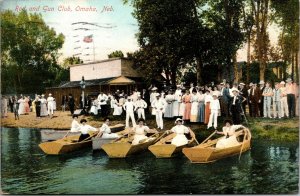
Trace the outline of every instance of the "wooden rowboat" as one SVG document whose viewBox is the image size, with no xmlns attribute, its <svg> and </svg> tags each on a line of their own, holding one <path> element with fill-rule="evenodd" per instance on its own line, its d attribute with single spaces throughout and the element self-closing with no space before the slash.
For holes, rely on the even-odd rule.
<svg viewBox="0 0 300 196">
<path fill-rule="evenodd" d="M 102 149 L 106 152 L 110 159 L 111 158 L 123 158 L 128 156 L 145 150 L 151 145 L 156 142 L 158 138 L 162 133 L 148 133 L 147 135 L 149 138 L 136 145 L 132 145 L 131 143 L 133 139 L 133 136 L 129 137 L 129 138 L 125 136 L 126 137 L 120 138 L 115 140 L 110 143 L 104 144 L 102 147 Z"/>
<path fill-rule="evenodd" d="M 107 138 L 97 137 L 93 137 L 92 140 L 92 146 L 93 150 L 101 150 L 103 145 L 107 143 L 109 143 L 117 139 L 115 138 Z M 123 130 L 119 132 L 116 133 L 120 135 L 121 136 L 122 136 L 128 133 L 130 129 L 127 129 Z"/>
<path fill-rule="evenodd" d="M 237 155 L 250 149 L 251 135 L 251 133 L 249 129 L 245 128 L 245 129 L 235 132 L 235 135 L 238 142 L 238 144 L 234 146 L 226 148 L 216 148 L 216 145 L 219 140 L 225 138 L 225 136 L 213 140 L 209 140 L 194 147 L 190 148 L 183 148 L 182 152 L 183 152 L 186 157 L 193 163 L 207 163 L 231 156 Z"/>
<path fill-rule="evenodd" d="M 43 151 L 45 153 L 51 155 L 56 155 L 63 154 L 75 151 L 86 147 L 90 147 L 92 146 L 92 142 L 91 138 L 83 141 L 79 142 L 78 141 L 80 135 L 77 135 L 73 136 L 69 136 L 65 138 L 54 141 L 40 143 L 39 146 Z M 93 132 L 95 133 L 90 133 L 91 137 L 94 136 L 96 136 L 97 132 Z"/>
<path fill-rule="evenodd" d="M 57 140 L 62 138 L 66 135 L 69 130 L 52 130 L 44 129 L 46 130 L 41 130 L 41 140 L 44 141 L 52 141 Z M 124 130 L 125 126 L 124 124 L 117 124 L 110 127 L 112 133 L 118 132 L 122 130 Z M 80 135 L 80 132 L 69 132 L 68 136 L 76 135 Z"/>
<path fill-rule="evenodd" d="M 176 136 L 176 133 L 172 133 L 161 139 L 153 145 L 149 146 L 148 148 L 156 157 L 157 158 L 169 158 L 173 156 L 179 152 L 181 152 L 184 147 L 191 147 L 197 144 L 196 141 L 195 135 L 193 131 L 190 131 L 190 133 L 187 138 L 188 138 L 188 144 L 180 146 L 178 146 L 171 144 L 172 139 Z"/>
</svg>

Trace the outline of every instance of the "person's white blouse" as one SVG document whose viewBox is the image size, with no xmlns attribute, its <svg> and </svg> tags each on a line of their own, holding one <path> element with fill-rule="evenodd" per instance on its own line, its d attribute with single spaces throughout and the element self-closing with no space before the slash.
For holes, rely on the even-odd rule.
<svg viewBox="0 0 300 196">
<path fill-rule="evenodd" d="M 83 134 L 88 134 L 88 131 L 97 131 L 97 129 L 89 125 L 85 125 L 87 124 L 83 125 L 82 125 L 80 129 L 82 135 Z"/>
</svg>

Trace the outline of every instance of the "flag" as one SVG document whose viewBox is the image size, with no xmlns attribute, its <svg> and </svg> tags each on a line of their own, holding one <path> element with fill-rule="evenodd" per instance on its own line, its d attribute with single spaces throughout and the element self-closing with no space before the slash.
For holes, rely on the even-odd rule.
<svg viewBox="0 0 300 196">
<path fill-rule="evenodd" d="M 93 42 L 93 35 L 88 35 L 90 36 L 85 36 L 83 40 L 83 42 L 89 43 Z"/>
</svg>

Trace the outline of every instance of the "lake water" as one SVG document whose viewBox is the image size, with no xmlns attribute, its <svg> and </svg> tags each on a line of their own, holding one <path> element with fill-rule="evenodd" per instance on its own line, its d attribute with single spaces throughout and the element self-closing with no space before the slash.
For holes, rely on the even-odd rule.
<svg viewBox="0 0 300 196">
<path fill-rule="evenodd" d="M 142 153 L 125 159 L 110 159 L 103 151 L 93 152 L 88 149 L 61 156 L 47 156 L 39 149 L 38 145 L 41 141 L 39 129 L 11 128 L 2 128 L 1 133 L 1 185 L 4 192 L 12 194 L 166 194 L 266 194 L 291 194 L 298 193 L 299 187 L 299 144 L 276 143 L 257 140 L 253 140 L 251 150 L 241 156 L 242 160 L 238 161 L 238 156 L 231 157 L 209 164 L 192 164 L 185 156 L 180 156 L 170 159 L 157 159 L 149 152 Z"/>
</svg>

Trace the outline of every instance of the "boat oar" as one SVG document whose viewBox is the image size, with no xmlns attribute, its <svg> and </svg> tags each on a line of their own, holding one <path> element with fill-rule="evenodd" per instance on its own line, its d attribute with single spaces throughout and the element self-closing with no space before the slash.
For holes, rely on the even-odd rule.
<svg viewBox="0 0 300 196">
<path fill-rule="evenodd" d="M 244 145 L 246 136 L 246 133 L 244 129 L 244 134 L 243 141 L 240 152 L 239 157 L 239 162 L 240 160 L 240 159 Z"/>
<path fill-rule="evenodd" d="M 159 141 L 162 137 L 163 139 L 163 135 L 164 137 L 168 132 L 168 130 L 164 132 L 161 136 L 156 139 L 156 141 Z"/>
<path fill-rule="evenodd" d="M 96 131 L 95 133 L 81 141 L 79 142 L 82 142 L 92 138 L 93 137 L 95 137 L 98 133 L 100 131 Z"/>
<path fill-rule="evenodd" d="M 214 131 L 212 134 L 201 143 L 202 145 L 204 143 L 212 137 L 217 131 Z"/>
<path fill-rule="evenodd" d="M 194 138 L 196 143 L 197 143 L 198 146 L 199 144 L 199 143 L 197 139 L 196 140 L 196 135 Z M 190 128 L 188 128 L 190 132 L 191 136 L 192 134 L 191 135 L 192 131 Z"/>
</svg>

